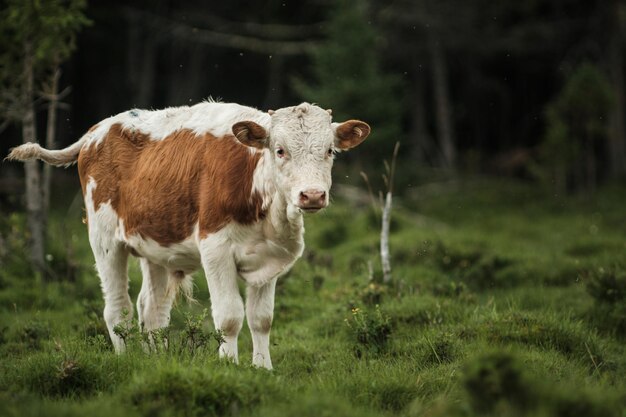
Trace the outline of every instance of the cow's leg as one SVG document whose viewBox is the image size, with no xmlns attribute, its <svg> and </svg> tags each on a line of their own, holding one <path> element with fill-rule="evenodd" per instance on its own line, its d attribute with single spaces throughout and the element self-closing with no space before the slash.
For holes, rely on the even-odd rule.
<svg viewBox="0 0 626 417">
<path fill-rule="evenodd" d="M 104 312 L 104 317 L 111 340 L 117 353 L 123 352 L 125 348 L 124 341 L 114 333 L 114 327 L 124 321 L 132 321 L 133 313 L 133 306 L 128 293 L 128 283 L 127 266 L 128 254 L 127 250 L 121 243 L 92 232 L 93 228 L 90 222 L 90 241 L 96 262 L 96 266 L 100 279 L 105 303 Z"/>
<path fill-rule="evenodd" d="M 168 283 L 170 278 L 166 268 L 150 262 L 146 258 L 141 258 L 140 262 L 143 278 L 141 290 L 138 296 L 137 302 L 138 320 L 142 331 L 151 331 L 169 326 L 171 308 L 176 294 L 169 288 Z"/>
<path fill-rule="evenodd" d="M 272 369 L 272 364 L 269 349 L 269 341 L 271 326 L 273 318 L 274 301 L 276 278 L 262 286 L 256 286 L 250 285 L 247 287 L 246 306 L 246 314 L 249 328 L 251 332 L 253 344 L 253 357 L 252 362 L 254 366 L 263 367 L 268 369 Z"/>
<path fill-rule="evenodd" d="M 233 257 L 229 250 L 227 241 L 209 238 L 202 242 L 200 247 L 203 267 L 206 277 L 211 300 L 212 314 L 216 329 L 221 331 L 225 342 L 220 347 L 220 357 L 227 357 L 238 363 L 238 354 L 237 339 L 242 326 L 244 315 L 244 306 L 237 283 L 238 275 Z"/>
</svg>

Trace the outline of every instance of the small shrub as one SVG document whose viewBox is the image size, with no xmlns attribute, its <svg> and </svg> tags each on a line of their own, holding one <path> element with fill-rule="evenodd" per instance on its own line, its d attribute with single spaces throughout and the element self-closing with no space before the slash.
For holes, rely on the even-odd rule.
<svg viewBox="0 0 626 417">
<path fill-rule="evenodd" d="M 30 321 L 19 330 L 19 340 L 26 345 L 28 349 L 40 349 L 43 341 L 50 339 L 50 328 L 48 323 L 36 319 Z"/>
<path fill-rule="evenodd" d="M 377 305 L 381 303 L 384 295 L 388 292 L 388 286 L 372 281 L 366 286 L 358 291 L 357 297 L 366 305 L 373 306 Z"/>
<path fill-rule="evenodd" d="M 453 362 L 457 355 L 457 348 L 452 334 L 441 334 L 432 340 L 428 338 L 425 338 L 427 349 L 426 357 L 424 358 L 426 363 L 431 364 L 441 364 Z"/>
<path fill-rule="evenodd" d="M 438 243 L 435 247 L 433 254 L 436 263 L 441 270 L 452 274 L 460 281 L 475 289 L 480 290 L 491 288 L 504 288 L 513 286 L 518 284 L 517 276 L 506 273 L 502 274 L 501 272 L 505 272 L 514 263 L 509 259 L 494 255 L 484 253 L 475 249 L 470 251 L 453 249 L 445 247 L 442 243 Z"/>
<path fill-rule="evenodd" d="M 587 283 L 587 291 L 594 299 L 594 305 L 588 313 L 589 320 L 593 323 L 601 330 L 624 337 L 626 334 L 626 271 L 615 268 L 611 269 L 604 269 L 602 268 L 595 271 L 586 273 Z"/>
<path fill-rule="evenodd" d="M 189 313 L 185 313 L 185 326 L 181 334 L 180 349 L 188 352 L 189 354 L 194 355 L 199 352 L 208 349 L 212 341 L 217 342 L 216 352 L 218 350 L 220 345 L 225 342 L 220 331 L 214 332 L 204 330 L 204 322 L 208 314 L 207 309 L 204 309 L 202 314 L 197 316 L 193 316 Z"/>
<path fill-rule="evenodd" d="M 374 313 L 369 313 L 357 307 L 352 309 L 352 313 L 351 317 L 345 320 L 347 324 L 354 343 L 354 351 L 357 357 L 360 357 L 367 353 L 379 354 L 386 350 L 388 341 L 392 330 L 389 317 L 384 314 L 377 305 Z"/>
<path fill-rule="evenodd" d="M 613 304 L 626 302 L 626 271 L 618 271 L 616 268 L 608 269 L 601 268 L 595 271 L 585 273 L 588 279 L 587 288 L 588 293 L 592 296 L 597 303 L 604 304 Z"/>
<path fill-rule="evenodd" d="M 467 365 L 463 382 L 465 389 L 469 395 L 472 407 L 479 413 L 487 413 L 493 411 L 499 403 L 504 402 L 523 410 L 530 408 L 533 404 L 536 396 L 529 381 L 523 371 L 524 367 L 512 354 L 504 352 L 492 352 L 477 358 Z"/>
<path fill-rule="evenodd" d="M 117 336 L 121 338 L 124 344 L 127 348 L 137 346 L 143 341 L 143 337 L 138 324 L 135 320 L 130 319 L 126 319 L 118 323 L 115 327 L 114 325 L 113 331 Z M 127 311 L 124 316 L 128 315 Z"/>
<path fill-rule="evenodd" d="M 10 285 L 16 278 L 20 279 L 25 278 L 32 279 L 35 274 L 32 264 L 27 256 L 21 255 L 28 252 L 28 248 L 26 228 L 26 214 L 14 212 L 12 214 L 0 216 L 0 233 L 2 236 L 4 249 L 0 255 L 0 278 L 4 286 Z"/>
<path fill-rule="evenodd" d="M 141 331 L 137 322 L 133 320 L 124 320 L 114 327 L 114 333 L 121 338 L 127 348 L 142 350 L 148 350 L 156 353 L 169 351 L 194 356 L 202 352 L 208 351 L 213 342 L 216 342 L 215 352 L 219 349 L 219 346 L 225 342 L 220 331 L 215 332 L 204 330 L 204 323 L 208 314 L 207 309 L 204 309 L 203 313 L 198 315 L 193 315 L 187 312 L 184 313 L 184 329 L 177 335 L 172 335 L 170 331 L 169 327 L 145 331 Z"/>
<path fill-rule="evenodd" d="M 17 384 L 14 388 L 24 388 L 31 392 L 50 397 L 70 397 L 85 396 L 106 390 L 110 390 L 119 380 L 129 373 L 127 369 L 123 370 L 116 357 L 111 356 L 105 357 L 75 353 L 67 353 L 63 351 L 55 352 L 38 354 L 29 358 L 15 369 L 19 372 L 20 377 L 16 380 Z"/>
<path fill-rule="evenodd" d="M 471 302 L 475 300 L 475 296 L 469 289 L 465 283 L 461 282 L 452 281 L 450 282 L 440 283 L 436 283 L 433 287 L 432 291 L 435 296 L 438 296 L 456 299 L 463 301 Z"/>
</svg>

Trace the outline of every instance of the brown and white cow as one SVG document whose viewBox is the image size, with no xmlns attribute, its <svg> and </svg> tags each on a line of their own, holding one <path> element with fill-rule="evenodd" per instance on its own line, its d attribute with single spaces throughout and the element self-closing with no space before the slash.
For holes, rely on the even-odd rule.
<svg viewBox="0 0 626 417">
<path fill-rule="evenodd" d="M 128 293 L 127 259 L 130 253 L 140 258 L 143 280 L 137 303 L 138 319 L 142 330 L 148 331 L 168 326 L 175 292 L 170 289 L 190 284 L 190 274 L 202 266 L 207 279 L 215 327 L 223 332 L 225 342 L 220 348 L 220 355 L 238 360 L 237 340 L 245 314 L 253 339 L 253 364 L 270 369 L 269 336 L 272 321 L 276 280 L 290 268 L 301 255 L 304 247 L 303 212 L 316 212 L 328 205 L 334 153 L 358 146 L 370 134 L 370 126 L 354 119 L 343 123 L 331 123 L 331 112 L 307 103 L 266 113 L 236 104 L 204 102 L 196 105 L 153 111 L 133 110 L 111 117 L 95 125 L 77 142 L 62 150 L 50 151 L 32 143 L 14 148 L 8 158 L 19 160 L 39 159 L 57 166 L 67 166 L 77 162 L 86 207 L 89 237 L 105 299 L 104 317 L 116 351 L 123 351 L 124 343 L 113 331 L 115 326 L 132 315 L 133 308 Z M 247 283 L 246 307 L 238 290 L 238 277 Z"/>
</svg>

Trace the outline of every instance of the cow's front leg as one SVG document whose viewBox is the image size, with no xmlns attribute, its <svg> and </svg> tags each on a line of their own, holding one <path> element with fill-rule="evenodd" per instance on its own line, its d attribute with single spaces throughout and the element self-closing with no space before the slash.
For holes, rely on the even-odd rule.
<svg viewBox="0 0 626 417">
<path fill-rule="evenodd" d="M 271 326 L 273 318 L 274 300 L 276 279 L 271 280 L 273 281 L 261 286 L 248 285 L 247 289 L 246 306 L 246 312 L 248 324 L 251 332 L 253 344 L 253 355 L 252 362 L 254 366 L 262 367 L 268 369 L 272 369 L 272 364 L 269 349 L 269 342 Z"/>
<path fill-rule="evenodd" d="M 220 357 L 231 358 L 236 364 L 238 361 L 237 339 L 242 326 L 244 315 L 244 307 L 237 283 L 238 276 L 234 260 L 226 242 L 205 242 L 201 245 L 203 267 L 206 277 L 211 300 L 212 314 L 216 330 L 221 330 L 225 342 L 219 347 Z"/>
</svg>

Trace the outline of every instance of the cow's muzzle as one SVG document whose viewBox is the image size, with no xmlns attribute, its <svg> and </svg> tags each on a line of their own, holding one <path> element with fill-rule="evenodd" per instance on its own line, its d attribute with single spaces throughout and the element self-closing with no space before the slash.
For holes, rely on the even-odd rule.
<svg viewBox="0 0 626 417">
<path fill-rule="evenodd" d="M 323 208 L 327 207 L 327 195 L 325 191 L 318 190 L 314 189 L 311 189 L 300 192 L 298 206 L 303 211 L 312 213 L 318 211 Z"/>
</svg>

